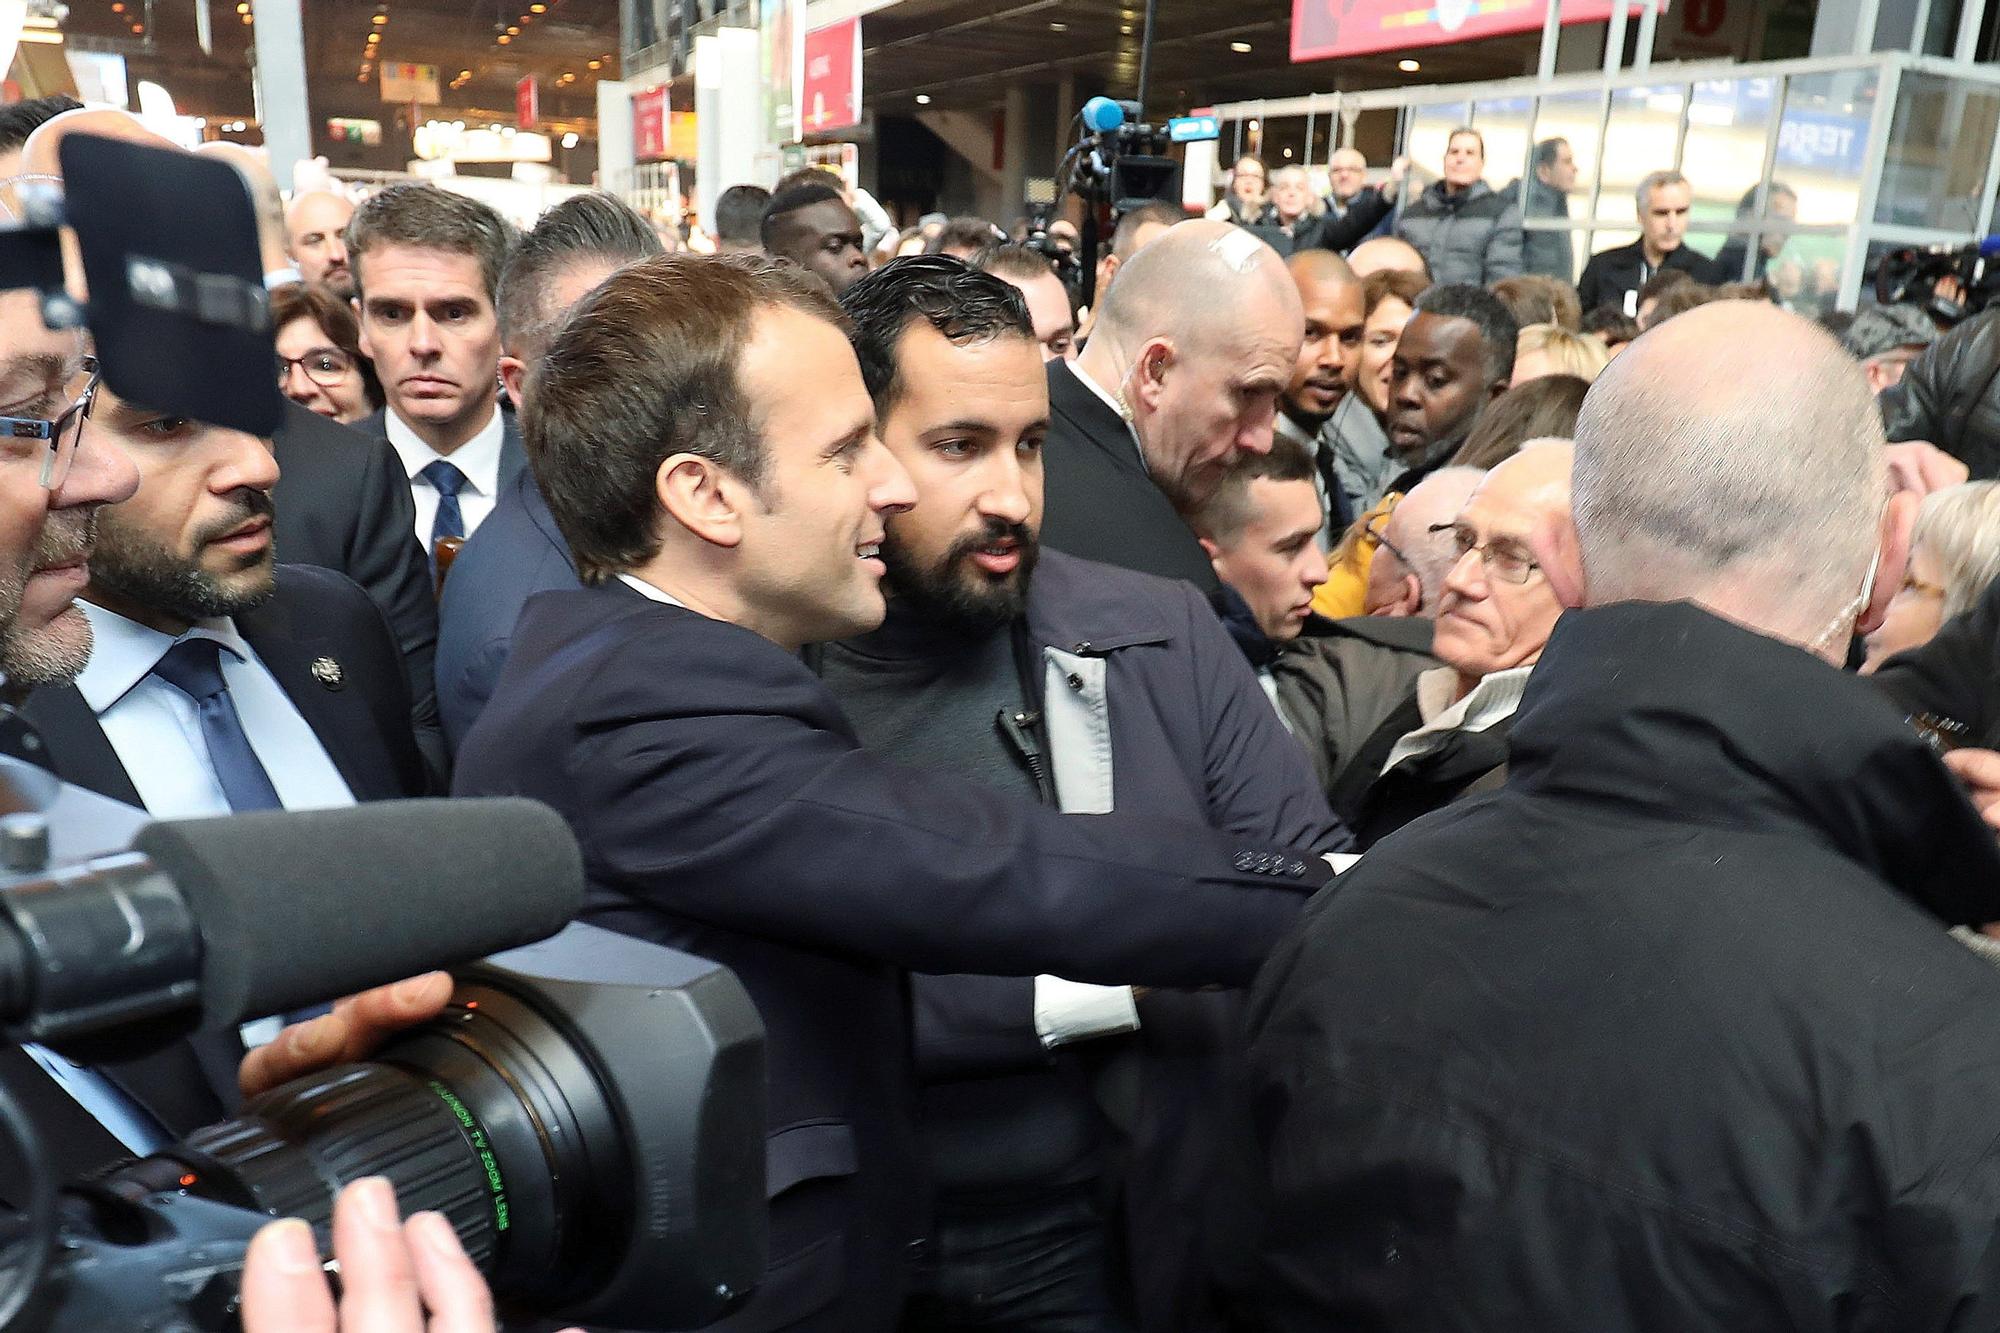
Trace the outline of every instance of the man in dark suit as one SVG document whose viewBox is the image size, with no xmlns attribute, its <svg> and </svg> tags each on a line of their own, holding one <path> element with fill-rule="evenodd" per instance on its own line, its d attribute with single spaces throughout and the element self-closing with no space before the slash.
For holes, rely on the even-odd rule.
<svg viewBox="0 0 2000 1333">
<path fill-rule="evenodd" d="M 1163 985 L 1241 984 L 1328 870 L 1316 857 L 1198 826 L 1122 812 L 1080 820 L 964 781 L 899 768 L 864 751 L 828 690 L 794 655 L 804 645 L 867 631 L 882 620 L 883 519 L 914 501 L 907 474 L 874 436 L 872 407 L 835 309 L 817 286 L 783 265 L 668 255 L 628 267 L 587 296 L 541 362 L 528 417 L 544 492 L 591 588 L 540 594 L 525 611 L 499 689 L 459 753 L 458 792 L 526 794 L 548 801 L 572 822 L 586 851 L 586 919 L 726 962 L 746 985 L 767 1025 L 771 1267 L 730 1328 L 888 1329 L 896 1318 L 926 1199 L 910 1120 L 914 1091 L 903 971 L 1060 975 L 1082 981 Z"/>
<path fill-rule="evenodd" d="M 526 601 L 538 591 L 580 587 L 570 553 L 527 467 L 505 482 L 492 514 L 454 559 L 439 599 L 439 647 L 436 676 L 439 711 L 447 743 L 455 749 L 485 705 L 505 663 L 514 626 Z M 502 276 L 498 303 L 503 352 L 499 365 L 505 390 L 517 408 L 524 406 L 529 385 L 527 368 L 538 362 L 575 301 L 620 266 L 661 252 L 657 235 L 642 217 L 611 195 L 589 193 L 573 197 L 546 212 L 515 249 Z"/>
<path fill-rule="evenodd" d="M 393 449 L 387 443 L 287 402 L 284 420 L 271 441 L 281 477 L 271 490 L 279 564 L 320 566 L 344 574 L 367 592 L 388 619 L 406 664 L 411 693 L 423 718 L 431 707 L 433 666 L 438 630 L 438 609 L 424 552 L 414 539 L 415 506 Z"/>
<path fill-rule="evenodd" d="M 50 765 L 63 778 L 163 817 L 183 818 L 255 809 L 320 807 L 424 794 L 427 774 L 415 740 L 400 655 L 380 611 L 355 584 L 336 573 L 308 566 L 275 567 L 271 491 L 279 472 L 267 441 L 153 412 L 99 390 L 91 428 L 132 456 L 141 474 L 138 494 L 103 511 L 83 609 L 91 625 L 95 647 L 74 685 L 37 689 L 21 710 L 47 744 Z"/>
<path fill-rule="evenodd" d="M 498 494 L 524 463 L 518 431 L 498 400 L 500 342 L 494 295 L 514 237 L 506 221 L 482 202 L 426 184 L 405 184 L 381 190 L 360 207 L 348 225 L 347 246 L 357 288 L 361 350 L 373 361 L 387 401 L 384 410 L 358 423 L 367 432 L 385 435 L 401 460 L 416 508 L 413 532 L 429 553 L 440 539 L 469 537 L 492 509 Z"/>
<path fill-rule="evenodd" d="M 1132 257 L 1102 300 L 1090 339 L 1076 363 L 1051 363 L 1047 369 L 1052 419 L 1045 455 L 1047 497 L 1042 540 L 1053 550 L 1188 582 L 1209 593 L 1219 586 L 1205 554 L 1181 515 L 1210 495 L 1235 458 L 1270 450 L 1278 399 L 1291 380 L 1305 331 L 1297 288 L 1274 250 L 1229 223 L 1203 220 L 1177 225 Z"/>
</svg>

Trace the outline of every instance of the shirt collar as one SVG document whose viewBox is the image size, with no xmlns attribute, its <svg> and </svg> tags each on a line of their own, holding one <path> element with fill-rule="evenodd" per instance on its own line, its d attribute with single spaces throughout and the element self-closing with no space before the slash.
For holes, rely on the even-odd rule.
<svg viewBox="0 0 2000 1333">
<path fill-rule="evenodd" d="M 499 482 L 500 457 L 505 436 L 503 413 L 496 400 L 489 420 L 481 430 L 448 455 L 438 453 L 403 421 L 391 406 L 384 413 L 385 431 L 408 476 L 414 479 L 433 461 L 446 458 L 465 475 L 473 492 L 489 496 L 496 495 Z"/>
<path fill-rule="evenodd" d="M 621 582 L 647 598 L 667 605 L 688 609 L 684 603 L 647 582 L 628 572 L 620 572 L 615 576 Z"/>
<path fill-rule="evenodd" d="M 91 625 L 94 642 L 86 665 L 75 681 L 76 688 L 97 716 L 106 712 L 142 681 L 178 639 L 93 604 L 79 600 L 77 604 Z M 225 617 L 198 622 L 179 638 L 210 638 L 241 660 L 251 660 L 252 652 L 231 618 Z"/>
<path fill-rule="evenodd" d="M 1406 759 L 1430 752 L 1446 734 L 1456 731 L 1483 731 L 1512 716 L 1519 706 L 1533 668 L 1532 664 L 1488 674 L 1462 699 L 1452 702 L 1451 695 L 1458 674 L 1450 667 L 1433 668 L 1417 678 L 1417 703 L 1424 725 L 1399 739 L 1384 764 L 1384 772 Z"/>
<path fill-rule="evenodd" d="M 1064 362 L 1064 368 L 1081 384 L 1104 403 L 1125 425 L 1135 447 L 1139 451 L 1142 467 L 1146 467 L 1143 451 L 1139 446 L 1136 429 L 1129 419 L 1125 408 L 1114 395 L 1081 370 L 1075 362 Z"/>
</svg>

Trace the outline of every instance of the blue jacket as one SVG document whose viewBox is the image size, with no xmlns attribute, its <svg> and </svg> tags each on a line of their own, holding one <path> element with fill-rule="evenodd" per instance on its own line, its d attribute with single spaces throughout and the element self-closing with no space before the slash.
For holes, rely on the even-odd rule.
<svg viewBox="0 0 2000 1333">
<path fill-rule="evenodd" d="M 541 591 L 581 588 L 572 558 L 529 468 L 523 467 L 502 484 L 495 507 L 453 560 L 440 598 L 436 670 L 438 708 L 446 742 L 454 753 L 486 704 L 506 662 L 514 628 L 527 601 Z"/>
<path fill-rule="evenodd" d="M 521 794 L 545 801 L 567 817 L 583 845 L 588 886 L 583 919 L 723 962 L 743 981 L 768 1027 L 767 1189 L 772 1199 L 770 1263 L 763 1286 L 729 1328 L 891 1329 L 901 1306 L 908 1245 L 922 1235 L 926 1193 L 917 1164 L 905 971 L 1060 974 L 1082 980 L 1177 986 L 1246 982 L 1328 869 L 1312 856 L 1166 819 L 1127 814 L 1074 819 L 976 786 L 900 768 L 862 750 L 830 692 L 799 660 L 748 630 L 654 601 L 618 584 L 538 595 L 525 610 L 493 700 L 459 751 L 458 794 Z"/>
</svg>

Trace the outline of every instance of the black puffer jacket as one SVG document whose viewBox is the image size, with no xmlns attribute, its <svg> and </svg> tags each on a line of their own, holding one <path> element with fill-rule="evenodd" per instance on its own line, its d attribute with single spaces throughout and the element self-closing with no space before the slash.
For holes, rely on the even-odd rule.
<svg viewBox="0 0 2000 1333">
<path fill-rule="evenodd" d="M 1879 399 L 1891 441 L 1927 440 L 1966 463 L 1973 480 L 2000 478 L 2000 308 L 1962 322 L 1927 349 L 1911 364 L 1899 384 L 1883 392 Z"/>
<path fill-rule="evenodd" d="M 1512 197 L 1497 194 L 1481 180 L 1454 195 L 1438 180 L 1405 208 L 1396 226 L 1396 233 L 1422 253 L 1434 283 L 1483 285 L 1523 273 L 1523 234 L 1519 209 Z"/>
<path fill-rule="evenodd" d="M 1264 967 L 1252 996 L 1252 1066 L 1272 1204 L 1264 1247 L 1276 1327 L 1321 1330 L 1989 1330 L 2000 1326 L 2000 973 L 1947 936 L 1946 923 L 2000 919 L 2000 851 L 1945 769 L 1866 682 L 1686 605 L 1625 605 L 1574 613 L 1559 622 L 1515 720 L 1507 787 L 1410 824 L 1322 892 Z"/>
</svg>

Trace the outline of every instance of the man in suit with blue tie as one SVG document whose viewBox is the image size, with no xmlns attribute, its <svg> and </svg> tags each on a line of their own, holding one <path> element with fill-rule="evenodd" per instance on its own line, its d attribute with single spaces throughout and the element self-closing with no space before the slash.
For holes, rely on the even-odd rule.
<svg viewBox="0 0 2000 1333">
<path fill-rule="evenodd" d="M 349 223 L 346 243 L 356 283 L 361 349 L 373 361 L 387 401 L 385 409 L 357 424 L 390 440 L 410 479 L 419 541 L 434 556 L 440 539 L 469 537 L 492 510 L 497 497 L 524 465 L 519 435 L 511 416 L 501 411 L 498 396 L 500 338 L 494 298 L 514 238 L 513 230 L 495 211 L 474 199 L 427 184 L 399 184 L 383 189 L 360 207 Z"/>
<path fill-rule="evenodd" d="M 256 810 L 318 808 L 423 794 L 427 779 L 411 726 L 409 693 L 396 646 L 379 608 L 345 577 L 313 566 L 274 566 L 271 490 L 279 474 L 268 441 L 123 402 L 102 386 L 95 388 L 88 431 L 106 448 L 121 449 L 137 464 L 142 483 L 134 498 L 99 512 L 97 545 L 82 606 L 95 646 L 76 683 L 37 690 L 21 709 L 46 745 L 49 763 L 63 778 L 169 819 Z"/>
</svg>

